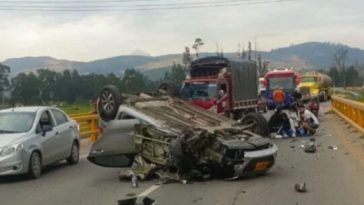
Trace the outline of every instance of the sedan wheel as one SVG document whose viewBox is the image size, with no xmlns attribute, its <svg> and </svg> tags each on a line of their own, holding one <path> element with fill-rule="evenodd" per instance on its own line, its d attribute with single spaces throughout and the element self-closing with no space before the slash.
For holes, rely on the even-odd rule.
<svg viewBox="0 0 364 205">
<path fill-rule="evenodd" d="M 69 164 L 74 164 L 78 163 L 79 159 L 79 148 L 77 144 L 78 143 L 73 143 L 71 150 L 70 156 L 66 159 Z"/>
<path fill-rule="evenodd" d="M 37 152 L 33 152 L 31 155 L 29 163 L 29 169 L 28 173 L 29 177 L 35 179 L 40 177 L 42 172 L 42 166 L 40 154 Z"/>
</svg>

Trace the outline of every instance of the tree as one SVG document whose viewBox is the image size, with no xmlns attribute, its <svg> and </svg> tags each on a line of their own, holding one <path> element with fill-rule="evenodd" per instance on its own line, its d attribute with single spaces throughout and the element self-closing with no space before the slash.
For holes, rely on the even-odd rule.
<svg viewBox="0 0 364 205">
<path fill-rule="evenodd" d="M 334 57 L 335 65 L 339 72 L 340 72 L 344 73 L 343 78 L 343 86 L 346 87 L 346 77 L 345 75 L 346 63 L 348 59 L 348 49 L 343 47 L 340 47 L 334 55 Z"/>
<path fill-rule="evenodd" d="M 252 54 L 252 46 L 250 40 L 248 43 L 248 60 L 251 60 Z"/>
<path fill-rule="evenodd" d="M 3 102 L 4 96 L 4 91 L 8 89 L 10 85 L 9 80 L 10 67 L 2 64 L 0 62 L 0 88 L 1 98 Z"/>
<path fill-rule="evenodd" d="M 333 82 L 335 87 L 340 86 L 341 86 L 341 79 L 337 68 L 335 67 L 331 67 L 328 72 L 327 74 L 332 78 Z"/>
<path fill-rule="evenodd" d="M 188 48 L 186 45 L 185 50 L 183 53 L 183 57 L 182 61 L 184 65 L 184 69 L 187 70 L 187 65 L 188 67 L 191 63 L 193 59 L 192 60 L 192 55 L 191 57 L 189 46 Z"/>
<path fill-rule="evenodd" d="M 10 67 L 2 64 L 0 62 L 0 92 L 2 92 L 8 88 L 10 84 L 9 81 L 9 79 Z"/>
<path fill-rule="evenodd" d="M 199 51 L 201 46 L 204 45 L 204 44 L 201 38 L 196 38 L 194 43 L 192 47 L 194 50 L 195 48 L 196 54 L 196 58 L 199 58 Z"/>
<path fill-rule="evenodd" d="M 179 64 L 174 63 L 172 67 L 171 72 L 166 71 L 168 72 L 165 73 L 164 80 L 162 81 L 176 85 L 178 87 L 179 87 L 183 84 L 182 83 L 186 78 L 186 74 L 183 69 L 183 67 Z"/>
<path fill-rule="evenodd" d="M 13 84 L 12 96 L 12 100 L 13 104 L 16 103 L 21 103 L 27 105 L 36 104 L 40 104 L 41 100 L 39 96 L 41 95 L 40 84 L 40 83 L 36 75 L 32 72 L 28 73 L 29 74 L 22 73 L 17 76 L 11 80 L 12 86 Z"/>
</svg>

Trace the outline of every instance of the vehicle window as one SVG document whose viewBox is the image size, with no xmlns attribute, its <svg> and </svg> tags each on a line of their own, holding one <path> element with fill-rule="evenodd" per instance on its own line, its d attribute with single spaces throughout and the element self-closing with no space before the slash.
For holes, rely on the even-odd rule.
<svg viewBox="0 0 364 205">
<path fill-rule="evenodd" d="M 208 82 L 201 82 L 185 83 L 182 88 L 181 93 L 182 98 L 185 99 L 196 99 L 207 98 L 207 99 L 211 98 L 216 97 L 217 91 L 217 84 L 214 82 L 210 82 L 206 81 Z"/>
<path fill-rule="evenodd" d="M 293 90 L 295 87 L 294 81 L 293 77 L 272 77 L 270 78 L 269 79 L 269 89 L 272 90 L 276 88 L 276 87 L 280 87 L 281 89 L 288 90 Z"/>
<path fill-rule="evenodd" d="M 119 114 L 117 119 L 123 120 L 132 119 L 136 119 L 134 117 L 127 114 L 127 113 L 122 112 L 120 113 Z"/>
<path fill-rule="evenodd" d="M 0 133 L 18 133 L 25 132 L 29 131 L 32 127 L 34 120 L 35 116 L 35 112 L 8 112 L 4 113 L 0 113 Z"/>
<path fill-rule="evenodd" d="M 40 127 L 43 128 L 44 125 L 48 125 L 53 127 L 55 124 L 51 116 L 49 111 L 44 111 L 41 115 L 39 122 Z"/>
<path fill-rule="evenodd" d="M 55 109 L 52 109 L 52 114 L 53 112 L 57 125 L 58 125 L 68 122 L 68 120 L 67 116 L 60 111 Z"/>
</svg>

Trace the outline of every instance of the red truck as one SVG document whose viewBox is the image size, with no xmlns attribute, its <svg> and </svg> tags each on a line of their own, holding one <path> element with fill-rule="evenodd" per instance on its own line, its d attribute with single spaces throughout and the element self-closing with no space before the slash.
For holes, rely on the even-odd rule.
<svg viewBox="0 0 364 205">
<path fill-rule="evenodd" d="M 268 134 L 269 130 L 267 121 L 262 115 L 257 112 L 258 106 L 258 80 L 256 64 L 252 61 L 232 61 L 222 57 L 207 57 L 196 60 L 191 63 L 190 75 L 184 82 L 179 94 L 181 98 L 193 104 L 223 115 L 228 116 L 245 124 L 255 124 L 254 131 L 262 135 Z"/>
</svg>

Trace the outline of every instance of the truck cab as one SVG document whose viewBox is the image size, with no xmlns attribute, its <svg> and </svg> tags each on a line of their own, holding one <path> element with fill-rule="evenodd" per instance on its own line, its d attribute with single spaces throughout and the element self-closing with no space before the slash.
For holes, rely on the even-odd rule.
<svg viewBox="0 0 364 205">
<path fill-rule="evenodd" d="M 300 81 L 299 77 L 297 73 L 291 69 L 285 68 L 287 69 L 277 69 L 267 72 L 265 76 L 264 77 L 264 83 L 266 87 L 265 97 L 269 100 L 267 102 L 269 110 L 270 109 L 275 109 L 276 105 L 276 104 L 273 99 L 273 93 L 276 88 L 279 88 L 283 90 L 285 94 L 285 98 L 283 104 L 283 108 L 288 108 L 294 100 L 292 94 L 295 90 Z"/>
<path fill-rule="evenodd" d="M 226 97 L 227 93 L 227 83 L 225 79 L 189 79 L 184 81 L 180 94 L 181 98 L 189 102 L 205 109 L 213 111 L 217 113 L 223 113 L 226 108 L 227 108 L 228 98 Z"/>
</svg>

